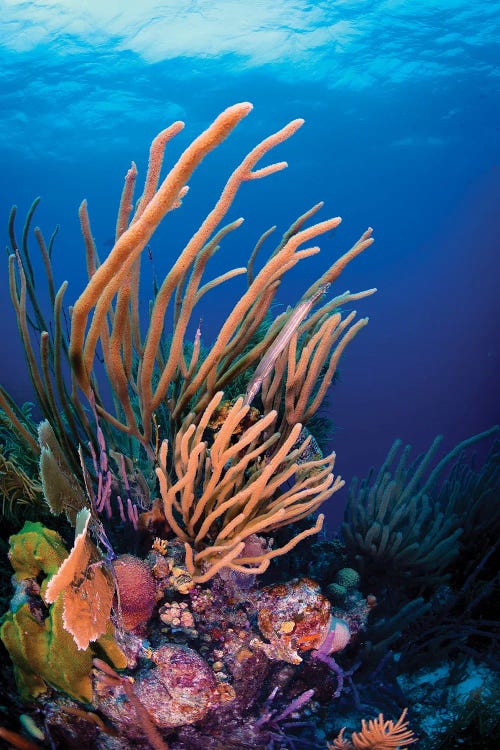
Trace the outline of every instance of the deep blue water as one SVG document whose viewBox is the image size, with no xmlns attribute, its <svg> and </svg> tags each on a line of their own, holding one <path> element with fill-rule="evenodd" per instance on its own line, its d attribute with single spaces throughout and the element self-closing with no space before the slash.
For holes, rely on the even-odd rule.
<svg viewBox="0 0 500 750">
<path fill-rule="evenodd" d="M 498 315 L 499 311 L 499 51 L 497 42 L 500 2 L 382 0 L 339 2 L 204 0 L 197 2 L 21 2 L 0 0 L 0 161 L 1 165 L 0 226 L 5 227 L 11 203 L 17 203 L 21 218 L 36 195 L 43 197 L 35 219 L 48 237 L 57 222 L 61 227 L 54 254 L 55 281 L 70 280 L 67 302 L 75 301 L 85 280 L 83 247 L 76 214 L 81 199 L 88 198 L 93 230 L 102 256 L 109 250 L 123 178 L 133 158 L 144 177 L 149 145 L 156 132 L 180 118 L 187 128 L 167 150 L 167 165 L 227 105 L 248 99 L 255 110 L 196 172 L 182 209 L 170 216 L 151 246 L 156 271 L 162 270 L 216 199 L 225 180 L 250 147 L 294 117 L 305 117 L 305 127 L 272 155 L 289 163 L 287 171 L 244 186 L 228 218 L 245 217 L 245 225 L 213 261 L 212 275 L 245 262 L 256 238 L 273 223 L 283 232 L 297 216 L 319 200 L 326 201 L 321 217 L 343 216 L 341 228 L 321 240 L 322 254 L 299 264 L 279 290 L 279 304 L 293 304 L 335 256 L 348 249 L 367 226 L 374 226 L 376 243 L 341 276 L 334 292 L 378 287 L 378 294 L 359 302 L 359 314 L 371 320 L 341 360 L 341 379 L 331 395 L 328 410 L 338 428 L 331 438 L 337 453 L 337 469 L 347 480 L 380 462 L 396 436 L 423 451 L 437 433 L 445 434 L 445 449 L 500 420 Z M 32 397 L 11 307 L 5 270 L 0 276 L 1 382 L 20 402 Z M 209 341 L 242 287 L 236 279 L 204 309 L 203 335 Z M 337 518 L 341 500 L 334 496 L 331 513 Z"/>
</svg>

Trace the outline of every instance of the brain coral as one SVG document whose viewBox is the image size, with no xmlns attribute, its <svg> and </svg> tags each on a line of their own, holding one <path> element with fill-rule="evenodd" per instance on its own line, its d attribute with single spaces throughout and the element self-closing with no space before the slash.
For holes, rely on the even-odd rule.
<svg viewBox="0 0 500 750">
<path fill-rule="evenodd" d="M 354 588 L 360 583 L 360 576 L 358 572 L 352 568 L 344 568 L 339 570 L 336 576 L 336 582 L 347 589 Z"/>
<path fill-rule="evenodd" d="M 147 622 L 151 616 L 156 602 L 156 588 L 154 578 L 148 565 L 142 560 L 130 554 L 124 554 L 117 558 L 113 564 L 119 595 L 119 601 L 121 613 L 121 624 L 125 630 L 130 631 Z"/>
</svg>

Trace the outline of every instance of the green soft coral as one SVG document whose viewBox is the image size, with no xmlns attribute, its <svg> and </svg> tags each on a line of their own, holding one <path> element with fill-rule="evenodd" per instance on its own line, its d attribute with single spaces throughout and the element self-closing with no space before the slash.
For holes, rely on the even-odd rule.
<svg viewBox="0 0 500 750">
<path fill-rule="evenodd" d="M 91 703 L 92 697 L 91 671 L 93 657 L 104 655 L 118 668 L 125 668 L 126 658 L 114 639 L 112 622 L 108 623 L 107 632 L 88 649 L 79 650 L 70 634 L 63 627 L 63 596 L 59 596 L 49 610 L 46 618 L 42 621 L 33 615 L 28 601 L 14 611 L 9 610 L 4 616 L 0 636 L 13 662 L 16 681 L 21 696 L 26 699 L 35 698 L 46 691 L 48 685 L 64 692 L 77 700 Z M 45 576 L 41 589 L 43 593 L 49 579 L 58 569 L 68 554 L 59 533 L 46 529 L 42 524 L 27 522 L 21 531 L 10 539 L 11 547 L 9 557 L 15 571 L 15 576 L 18 581 L 35 578 L 42 572 Z"/>
</svg>

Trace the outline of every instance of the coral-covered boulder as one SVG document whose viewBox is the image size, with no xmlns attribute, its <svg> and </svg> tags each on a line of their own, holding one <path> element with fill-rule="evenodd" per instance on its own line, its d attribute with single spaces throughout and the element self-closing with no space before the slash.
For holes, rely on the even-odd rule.
<svg viewBox="0 0 500 750">
<path fill-rule="evenodd" d="M 331 606 L 327 598 L 321 594 L 319 584 L 309 579 L 303 578 L 283 584 L 276 584 L 263 589 L 258 606 L 258 622 L 261 633 L 269 640 L 275 651 L 275 658 L 282 658 L 294 664 L 302 661 L 297 653 L 317 649 L 325 639 L 329 631 Z M 272 656 L 267 648 L 268 655 Z"/>
<path fill-rule="evenodd" d="M 165 645 L 154 652 L 151 657 L 156 666 L 134 685 L 136 695 L 148 711 L 153 722 L 160 728 L 170 728 L 194 723 L 204 718 L 211 706 L 219 702 L 219 693 L 214 673 L 208 663 L 196 652 L 190 648 L 178 645 Z"/>
<path fill-rule="evenodd" d="M 125 554 L 118 557 L 113 564 L 119 595 L 119 604 L 121 615 L 121 624 L 125 630 L 131 631 L 144 624 L 151 618 L 156 602 L 156 587 L 153 575 L 146 562 L 130 554 Z"/>
</svg>

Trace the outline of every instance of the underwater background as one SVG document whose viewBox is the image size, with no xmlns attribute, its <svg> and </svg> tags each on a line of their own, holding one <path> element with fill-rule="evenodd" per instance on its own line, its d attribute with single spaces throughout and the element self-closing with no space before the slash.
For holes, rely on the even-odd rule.
<svg viewBox="0 0 500 750">
<path fill-rule="evenodd" d="M 364 579 L 360 551 L 337 550 L 333 567 L 323 562 L 342 522 L 350 524 L 349 511 L 343 515 L 353 477 L 365 478 L 372 466 L 380 468 L 395 439 L 412 445 L 412 460 L 426 452 L 437 434 L 444 435 L 436 460 L 467 438 L 488 430 L 500 421 L 499 297 L 499 2 L 432 2 L 432 0 L 116 0 L 0 1 L 0 225 L 8 245 L 8 217 L 13 203 L 18 207 L 18 235 L 33 198 L 42 196 L 33 221 L 47 237 L 60 225 L 51 260 L 57 285 L 69 279 L 66 303 L 71 305 L 86 286 L 85 255 L 77 208 L 86 197 L 96 246 L 102 261 L 114 245 L 115 224 L 125 174 L 133 159 L 141 179 L 146 175 L 149 144 L 156 134 L 176 120 L 185 120 L 185 130 L 166 148 L 165 173 L 193 139 L 232 103 L 250 101 L 254 110 L 219 148 L 210 153 L 189 180 L 189 193 L 153 236 L 143 259 L 143 279 L 162 278 L 200 221 L 208 213 L 232 171 L 252 146 L 294 118 L 305 118 L 305 125 L 263 162 L 287 160 L 288 168 L 263 180 L 243 185 L 227 219 L 246 218 L 211 261 L 209 278 L 246 263 L 253 246 L 268 226 L 277 225 L 280 236 L 299 215 L 319 201 L 326 202 L 321 217 L 343 216 L 342 225 L 320 238 L 321 253 L 303 261 L 286 275 L 270 308 L 273 318 L 295 304 L 330 263 L 347 250 L 369 225 L 377 241 L 349 265 L 335 284 L 332 294 L 378 287 L 375 295 L 348 304 L 369 322 L 343 354 L 322 415 L 330 420 L 320 442 L 324 454 L 336 451 L 335 470 L 347 484 L 320 508 L 326 517 L 316 561 L 302 547 L 276 559 L 268 586 L 308 574 L 327 592 L 337 618 L 346 601 L 334 600 L 338 572 L 355 568 L 358 560 L 362 583 L 356 582 L 365 602 L 370 594 L 385 601 L 384 624 L 388 622 L 388 610 L 406 612 L 409 618 L 392 626 L 407 645 L 393 638 L 360 668 L 365 682 L 385 657 L 406 653 L 412 637 L 408 622 L 427 616 L 439 597 L 449 597 L 446 617 L 454 619 L 451 597 L 462 613 L 479 596 L 486 609 L 470 614 L 488 623 L 488 634 L 467 642 L 466 662 L 447 644 L 438 667 L 424 648 L 415 663 L 411 661 L 397 688 L 408 697 L 416 694 L 412 675 L 420 668 L 442 669 L 449 658 L 448 688 L 479 674 L 470 694 L 486 683 L 490 692 L 474 714 L 496 716 L 496 722 L 474 729 L 476 746 L 463 727 L 451 740 L 437 741 L 428 723 L 429 709 L 413 715 L 411 701 L 389 690 L 378 707 L 375 695 L 362 689 L 356 726 L 381 712 L 395 721 L 408 705 L 410 722 L 420 740 L 419 747 L 461 747 L 452 743 L 466 736 L 467 747 L 493 747 L 498 739 L 498 684 L 491 687 L 498 662 L 490 659 L 498 645 L 497 595 L 498 446 L 495 454 L 493 432 L 462 456 L 455 472 L 463 478 L 475 451 L 476 496 L 485 503 L 476 517 L 482 545 L 470 541 L 468 560 L 459 552 L 437 566 L 444 577 L 430 585 L 434 571 L 408 573 L 423 578 L 409 590 L 391 580 L 391 561 L 377 586 L 368 571 Z M 290 740 L 279 720 L 263 745 L 202 737 L 200 746 L 208 748 L 324 748 L 347 722 L 337 724 L 299 698 L 324 679 L 323 673 L 304 676 L 299 688 L 288 690 L 287 702 L 314 711 L 308 716 L 321 734 L 293 727 Z M 35 401 L 10 296 L 7 260 L 0 276 L 0 382 L 17 404 Z M 200 337 L 209 346 L 246 285 L 238 277 L 205 300 Z M 455 696 L 438 730 L 451 726 L 466 704 Z M 157 747 L 130 735 L 125 744 L 98 745 L 90 738 L 88 747 Z M 441 707 L 448 692 L 421 694 L 413 701 Z M 172 748 L 198 748 L 198 738 L 187 733 Z M 35 278 L 45 278 L 42 258 L 32 253 Z M 457 594 L 475 570 L 477 588 Z M 46 284 L 37 286 L 40 306 L 48 305 Z M 194 341 L 200 317 L 190 320 L 187 337 Z M 365 657 L 349 652 L 345 672 Z M 8 537 L 15 529 L 10 518 L 2 535 L 6 552 Z M 360 631 L 367 626 L 368 610 L 356 621 Z M 348 688 L 341 712 L 344 718 L 350 711 Z M 51 747 L 46 739 L 30 736 L 39 747 Z M 266 687 L 271 694 L 274 679 L 266 673 Z M 149 296 L 139 302 L 147 316 Z M 253 625 L 258 608 L 246 614 Z M 261 697 L 261 716 L 270 708 Z M 35 422 L 43 417 L 35 404 Z"/>
<path fill-rule="evenodd" d="M 341 381 L 330 400 L 339 470 L 344 476 L 365 475 L 370 466 L 379 464 L 393 440 L 400 436 L 421 451 L 441 432 L 448 448 L 497 422 L 500 414 L 498 324 L 498 80 L 498 3 L 425 2 L 225 3 L 1 3 L 2 189 L 2 225 L 14 201 L 24 213 L 36 195 L 43 196 L 36 220 L 48 234 L 60 223 L 57 279 L 71 278 L 70 294 L 76 295 L 84 285 L 84 261 L 76 208 L 87 197 L 98 247 L 109 248 L 123 177 L 133 159 L 143 175 L 151 137 L 177 118 L 187 122 L 183 145 L 206 126 L 223 107 L 245 99 L 255 104 L 252 118 L 194 175 L 188 209 L 203 211 L 249 144 L 298 116 L 307 123 L 278 155 L 289 162 L 288 170 L 242 192 L 233 216 L 246 216 L 241 258 L 263 230 L 276 223 L 281 231 L 307 207 L 322 199 L 331 213 L 343 217 L 342 226 L 324 242 L 322 255 L 340 253 L 368 225 L 374 226 L 378 243 L 347 270 L 340 289 L 378 287 L 379 293 L 359 307 L 371 322 L 343 359 Z M 30 390 L 6 292 L 7 276 L 2 274 L 2 381 L 19 399 L 29 398 Z M 291 277 L 279 297 L 284 305 L 303 293 L 302 273 L 313 279 L 321 260 L 313 258 Z M 204 319 L 208 338 L 226 310 L 218 299 Z M 189 231 L 189 221 L 179 214 L 178 225 L 167 231 Z M 151 246 L 155 263 L 162 263 L 161 240 Z M 173 142 L 169 158 L 173 159 L 181 145 Z M 222 254 L 213 261 L 226 268 Z M 238 294 L 237 280 L 227 293 Z"/>
</svg>

